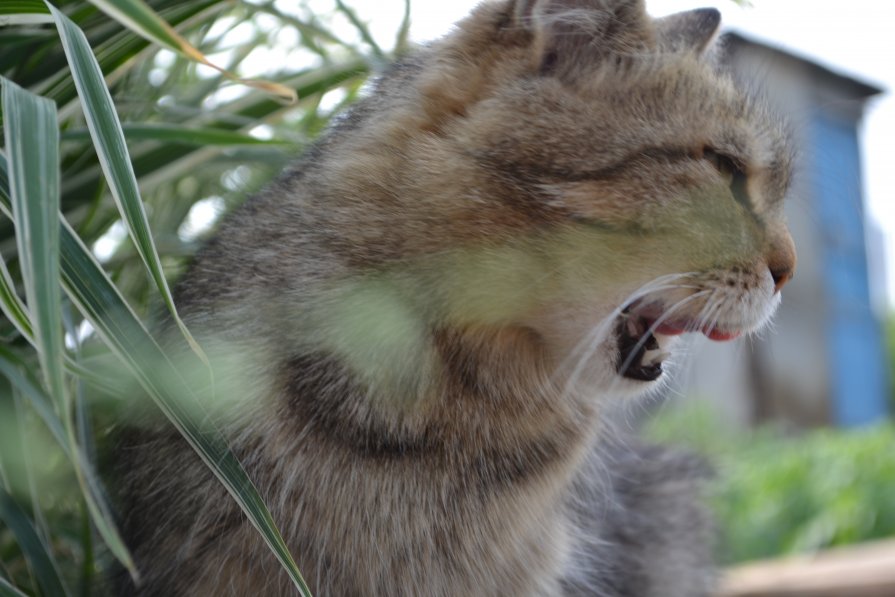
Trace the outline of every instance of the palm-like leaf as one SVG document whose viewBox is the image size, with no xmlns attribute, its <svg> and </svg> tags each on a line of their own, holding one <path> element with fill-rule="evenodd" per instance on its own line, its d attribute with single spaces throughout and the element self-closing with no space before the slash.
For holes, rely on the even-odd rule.
<svg viewBox="0 0 895 597">
<path fill-rule="evenodd" d="M 5 524 L 0 526 L 0 594 L 68 594 L 72 587 L 88 588 L 109 553 L 130 566 L 126 547 L 120 542 L 91 459 L 90 414 L 107 422 L 102 404 L 73 400 L 85 386 L 106 394 L 119 392 L 117 382 L 96 371 L 91 360 L 105 352 L 118 358 L 174 422 L 247 513 L 304 594 L 308 591 L 258 494 L 216 430 L 197 424 L 190 405 L 175 397 L 190 396 L 189 387 L 141 320 L 159 302 L 177 316 L 167 279 L 193 251 L 199 239 L 181 232 L 194 204 L 208 197 L 232 206 L 273 173 L 324 126 L 332 114 L 353 100 L 363 80 L 389 57 L 347 4 L 334 5 L 357 28 L 357 45 L 334 34 L 327 18 L 302 9 L 287 15 L 271 0 L 248 5 L 221 0 L 151 0 L 147 5 L 131 0 L 59 0 L 50 5 L 38 0 L 11 0 L 0 4 L 0 76 L 5 77 L 2 121 L 5 144 L 0 164 L 0 236 L 0 310 L 0 420 L 18 423 L 0 425 L 0 486 Z M 222 87 L 229 75 L 208 70 L 155 44 L 159 41 L 197 58 L 200 50 L 239 79 L 263 77 L 298 94 L 299 102 L 291 106 L 270 95 L 271 85 Z M 283 69 L 264 73 L 240 73 L 241 61 L 295 33 L 300 41 Z M 43 436 L 46 467 L 15 460 Z M 77 479 L 81 492 L 52 481 L 59 476 Z M 138 24 L 153 14 L 161 15 L 167 26 Z M 396 35 L 396 48 L 406 44 L 407 18 Z M 127 15 L 124 27 L 96 7 Z M 102 250 L 102 265 L 89 252 L 94 244 Z M 94 557 L 94 531 L 105 545 Z M 17 482 L 16 471 L 24 468 L 27 482 Z M 127 13 L 128 5 L 144 12 Z"/>
</svg>

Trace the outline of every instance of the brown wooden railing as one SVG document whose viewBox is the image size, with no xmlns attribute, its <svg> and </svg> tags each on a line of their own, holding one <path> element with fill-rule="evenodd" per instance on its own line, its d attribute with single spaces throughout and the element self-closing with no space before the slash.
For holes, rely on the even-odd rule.
<svg viewBox="0 0 895 597">
<path fill-rule="evenodd" d="M 826 551 L 812 555 L 752 563 L 729 569 L 723 579 L 719 597 L 895 597 L 895 541 L 882 541 Z"/>
</svg>

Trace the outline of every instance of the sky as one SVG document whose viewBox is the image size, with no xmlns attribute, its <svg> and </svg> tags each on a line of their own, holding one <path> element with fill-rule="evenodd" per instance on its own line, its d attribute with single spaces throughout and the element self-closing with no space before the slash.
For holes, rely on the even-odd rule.
<svg viewBox="0 0 895 597">
<path fill-rule="evenodd" d="M 722 12 L 724 27 L 744 33 L 750 37 L 814 61 L 834 71 L 895 92 L 895 34 L 892 29 L 895 18 L 895 2 L 880 0 L 819 1 L 815 0 L 752 0 L 749 6 L 742 7 L 729 0 L 647 0 L 647 11 L 657 17 L 692 8 L 714 6 Z M 861 133 L 864 162 L 864 183 L 868 225 L 878 227 L 885 236 L 886 256 L 872 255 L 870 259 L 883 260 L 887 274 L 875 276 L 873 291 L 881 303 L 895 311 L 895 170 L 895 98 L 887 92 L 869 101 Z M 432 39 L 445 33 L 476 4 L 478 0 L 415 0 L 412 4 L 413 21 L 410 35 L 416 42 Z M 384 31 L 393 31 L 403 8 L 403 0 L 355 0 L 352 4 L 363 18 Z"/>
</svg>

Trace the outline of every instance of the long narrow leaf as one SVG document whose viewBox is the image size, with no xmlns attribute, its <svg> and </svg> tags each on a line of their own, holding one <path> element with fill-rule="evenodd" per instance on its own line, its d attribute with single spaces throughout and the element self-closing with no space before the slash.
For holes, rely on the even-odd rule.
<svg viewBox="0 0 895 597">
<path fill-rule="evenodd" d="M 46 546 L 40 538 L 31 520 L 4 488 L 0 487 L 0 520 L 11 530 L 34 572 L 37 580 L 46 595 L 67 595 L 64 585 L 53 562 L 53 558 Z"/>
<path fill-rule="evenodd" d="M 294 90 L 276 83 L 242 79 L 234 74 L 211 63 L 204 55 L 181 36 L 146 4 L 140 0 L 89 0 L 92 4 L 136 33 L 148 40 L 180 53 L 198 62 L 215 69 L 231 80 L 260 89 L 294 103 L 297 98 Z"/>
<path fill-rule="evenodd" d="M 27 308 L 16 293 L 11 277 L 4 261 L 0 257 L 0 310 L 16 328 L 25 340 L 34 346 L 33 330 Z M 66 355 L 65 362 L 66 371 L 95 388 L 113 395 L 118 394 L 121 388 L 111 380 L 85 366 Z M 4 205 L 0 202 L 0 213 L 8 214 Z M 2 191 L 4 185 L 0 179 L 0 197 L 5 197 Z M 5 164 L 5 160 L 0 160 L 0 165 Z"/>
<path fill-rule="evenodd" d="M 45 382 L 66 432 L 66 439 L 71 453 L 78 451 L 71 415 L 72 410 L 64 379 L 66 354 L 63 346 L 60 271 L 59 156 L 59 135 L 54 103 L 28 92 L 4 78 L 2 100 L 5 117 L 4 127 L 6 146 L 9 156 L 8 174 L 13 216 L 16 224 L 16 237 L 35 344 Z M 132 566 L 132 560 L 115 526 L 111 512 L 97 489 L 98 482 L 90 469 L 75 459 L 74 471 L 98 529 L 115 555 L 126 565 Z"/>
<path fill-rule="evenodd" d="M 310 597 L 310 592 L 256 487 L 227 446 L 226 441 L 217 430 L 198 424 L 195 413 L 199 406 L 198 399 L 182 377 L 180 369 L 174 365 L 132 311 L 90 253 L 67 224 L 63 220 L 62 239 L 63 281 L 69 296 L 94 327 L 99 335 L 134 375 L 137 380 L 231 494 L 286 570 L 303 596 Z"/>
<path fill-rule="evenodd" d="M 258 145 L 269 146 L 277 146 L 292 145 L 288 141 L 261 139 L 244 133 L 214 128 L 190 128 L 184 125 L 154 124 L 137 124 L 131 123 L 120 125 L 125 137 L 129 140 L 147 140 L 194 146 L 207 146 L 211 145 L 228 146 Z M 73 129 L 62 133 L 62 140 L 83 140 L 89 135 L 89 131 L 82 129 Z"/>
<path fill-rule="evenodd" d="M 160 181 L 175 178 L 186 169 L 194 168 L 197 161 L 190 162 L 181 158 L 194 151 L 203 152 L 203 159 L 210 159 L 214 155 L 207 152 L 213 149 L 220 151 L 221 147 L 196 149 L 185 146 L 170 146 L 156 148 L 143 155 L 134 155 L 134 168 L 143 189 L 152 189 Z M 361 80 L 369 74 L 369 65 L 361 59 L 353 59 L 340 63 L 304 72 L 283 80 L 284 84 L 297 89 L 300 96 L 306 99 L 337 86 Z M 274 117 L 285 109 L 282 105 L 258 94 L 250 94 L 226 106 L 230 120 L 219 119 L 209 124 L 217 128 L 232 130 L 241 126 L 229 120 L 257 123 Z M 101 175 L 97 167 L 69 178 L 64 184 L 65 195 L 75 199 L 87 196 Z"/>
<path fill-rule="evenodd" d="M 16 328 L 30 343 L 34 344 L 33 331 L 30 315 L 27 308 L 21 300 L 16 292 L 14 283 L 4 260 L 0 254 L 0 310 Z M 9 177 L 7 161 L 0 158 L 0 197 L 11 203 Z M 1 209 L 5 206 L 0 203 L 0 209 L 8 218 L 13 219 L 11 211 Z"/>
<path fill-rule="evenodd" d="M 33 343 L 33 330 L 27 308 L 21 301 L 15 291 L 15 287 L 5 262 L 0 255 L 0 309 L 7 318 L 23 336 Z"/>
<path fill-rule="evenodd" d="M 409 34 L 412 21 L 411 16 L 411 0 L 404 0 L 404 11 L 401 24 L 397 33 L 394 48 L 394 53 L 399 56 L 404 54 L 408 48 Z"/>
<path fill-rule="evenodd" d="M 28 445 L 28 435 L 22 431 L 28 429 L 30 419 L 26 409 L 26 403 L 21 393 L 13 389 L 12 394 L 17 427 L 19 431 L 19 444 L 21 448 L 21 466 L 28 494 L 31 498 L 31 514 L 33 525 L 51 558 L 52 564 L 56 569 L 62 579 L 67 592 L 70 593 L 67 584 L 61 574 L 61 568 L 52 547 L 50 536 L 49 526 L 43 511 L 41 502 L 39 498 L 42 494 L 35 471 L 35 463 L 34 456 Z"/>
<path fill-rule="evenodd" d="M 0 26 L 9 25 L 37 25 L 52 22 L 52 18 L 48 15 L 33 13 L 26 13 L 24 14 L 0 14 Z"/>
<path fill-rule="evenodd" d="M 336 6 L 339 11 L 343 13 L 355 28 L 363 39 L 372 50 L 377 60 L 384 64 L 388 60 L 386 54 L 374 39 L 367 25 L 360 20 L 356 13 L 341 0 L 336 0 Z"/>
<path fill-rule="evenodd" d="M 90 132 L 104 173 L 113 196 L 126 223 L 131 237 L 141 257 L 173 318 L 196 353 L 204 357 L 200 347 L 194 340 L 178 315 L 151 233 L 119 120 L 110 94 L 106 86 L 99 66 L 82 31 L 69 19 L 54 7 L 48 4 L 56 24 L 84 110 Z"/>
<path fill-rule="evenodd" d="M 0 15 L 27 14 L 50 14 L 42 0 L 5 0 L 0 6 Z"/>
<path fill-rule="evenodd" d="M 49 68 L 33 74 L 29 79 L 29 87 L 32 91 L 57 102 L 61 120 L 66 120 L 80 110 L 74 83 L 64 67 L 67 62 L 56 32 L 42 31 L 49 38 L 44 47 L 37 49 L 52 56 Z M 141 61 L 135 58 L 151 44 L 147 40 L 121 28 L 117 23 L 110 22 L 101 15 L 97 15 L 105 23 L 91 29 L 92 39 L 97 39 L 96 32 L 99 27 L 112 33 L 107 36 L 99 36 L 94 46 L 94 53 L 104 73 L 109 73 L 109 77 L 121 77 L 139 66 Z M 181 25 L 202 13 L 221 8 L 220 0 L 192 0 L 169 7 L 165 12 L 170 22 L 176 25 Z M 86 6 L 81 11 L 97 12 L 92 6 Z M 30 72 L 30 68 L 21 73 L 27 76 Z M 78 21 L 71 15 L 72 20 Z"/>
<path fill-rule="evenodd" d="M 0 309 L 7 318 L 28 341 L 33 344 L 33 329 L 27 308 L 16 293 L 15 286 L 2 255 L 0 255 Z M 11 202 L 7 161 L 0 158 L 0 197 Z M 4 210 L 5 215 L 12 219 L 12 213 Z"/>
<path fill-rule="evenodd" d="M 78 444 L 81 448 L 85 462 L 97 462 L 97 454 L 95 437 L 88 400 L 85 394 L 85 381 L 78 379 L 75 385 L 74 392 L 74 413 Z M 90 521 L 89 511 L 82 509 L 81 524 L 79 536 L 82 558 L 80 581 L 81 595 L 89 595 L 95 574 L 94 533 Z M 70 305 L 66 303 L 63 317 L 66 328 L 66 333 L 73 338 L 74 350 L 75 355 L 80 359 L 82 355 L 82 345 Z"/>
<path fill-rule="evenodd" d="M 20 358 L 7 348 L 0 346 L 0 373 L 17 389 L 27 398 L 29 402 L 63 450 L 70 455 L 69 447 L 64 426 L 62 422 L 54 411 L 50 400 L 41 388 L 39 382 L 31 376 L 27 366 Z"/>
<path fill-rule="evenodd" d="M 12 585 L 5 579 L 0 575 L 0 597 L 27 597 L 27 595 L 16 588 Z"/>
<path fill-rule="evenodd" d="M 0 26 L 7 25 L 30 25 L 51 22 L 51 18 L 47 9 L 41 0 L 5 0 L 0 5 Z"/>
<path fill-rule="evenodd" d="M 238 461 L 229 450 L 221 433 L 197 423 L 194 413 L 198 400 L 192 393 L 188 383 L 182 379 L 180 370 L 173 364 L 136 316 L 92 255 L 65 221 L 60 218 L 61 266 L 63 284 L 69 297 L 95 328 L 99 336 L 128 368 L 142 386 L 223 484 L 259 532 L 303 596 L 310 597 L 310 592 L 256 487 Z M 0 154 L 0 174 L 6 169 L 5 159 Z M 0 191 L 0 202 L 5 201 L 4 193 Z"/>
<path fill-rule="evenodd" d="M 16 229 L 16 238 L 28 307 L 31 314 L 38 354 L 45 382 L 60 414 L 65 417 L 69 411 L 64 382 L 64 351 L 61 314 L 61 288 L 59 282 L 59 135 L 54 103 L 25 91 L 10 81 L 4 79 L 2 96 L 5 142 L 8 154 L 10 192 Z"/>
<path fill-rule="evenodd" d="M 0 371 L 7 380 L 28 399 L 28 403 L 38 415 L 71 462 L 82 483 L 85 501 L 94 523 L 102 536 L 106 539 L 110 548 L 126 566 L 133 568 L 131 557 L 113 524 L 113 516 L 105 502 L 101 483 L 89 460 L 78 445 L 71 441 L 65 425 L 54 412 L 49 398 L 45 396 L 38 383 L 31 376 L 25 363 L 13 353 L 7 349 L 0 347 Z"/>
</svg>

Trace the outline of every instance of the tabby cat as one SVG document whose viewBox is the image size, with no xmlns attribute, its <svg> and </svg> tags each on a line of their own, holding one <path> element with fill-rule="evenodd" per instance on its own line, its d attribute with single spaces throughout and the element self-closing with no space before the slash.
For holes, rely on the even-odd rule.
<svg viewBox="0 0 895 597">
<path fill-rule="evenodd" d="M 178 304 L 215 368 L 214 415 L 267 502 L 313 592 L 319 596 L 572 595 L 694 597 L 713 591 L 712 527 L 700 501 L 705 475 L 701 464 L 684 455 L 639 443 L 614 431 L 609 412 L 660 387 L 683 332 L 696 332 L 722 342 L 765 325 L 794 269 L 794 249 L 782 215 L 793 162 L 784 127 L 724 74 L 713 39 L 721 17 L 709 8 L 653 20 L 640 0 L 500 0 L 483 3 L 447 36 L 398 62 L 295 165 L 226 220 L 179 285 Z M 122 580 L 123 595 L 290 595 L 291 583 L 238 507 L 174 430 L 151 421 L 121 434 L 116 454 L 123 526 L 142 575 L 139 587 Z"/>
</svg>

